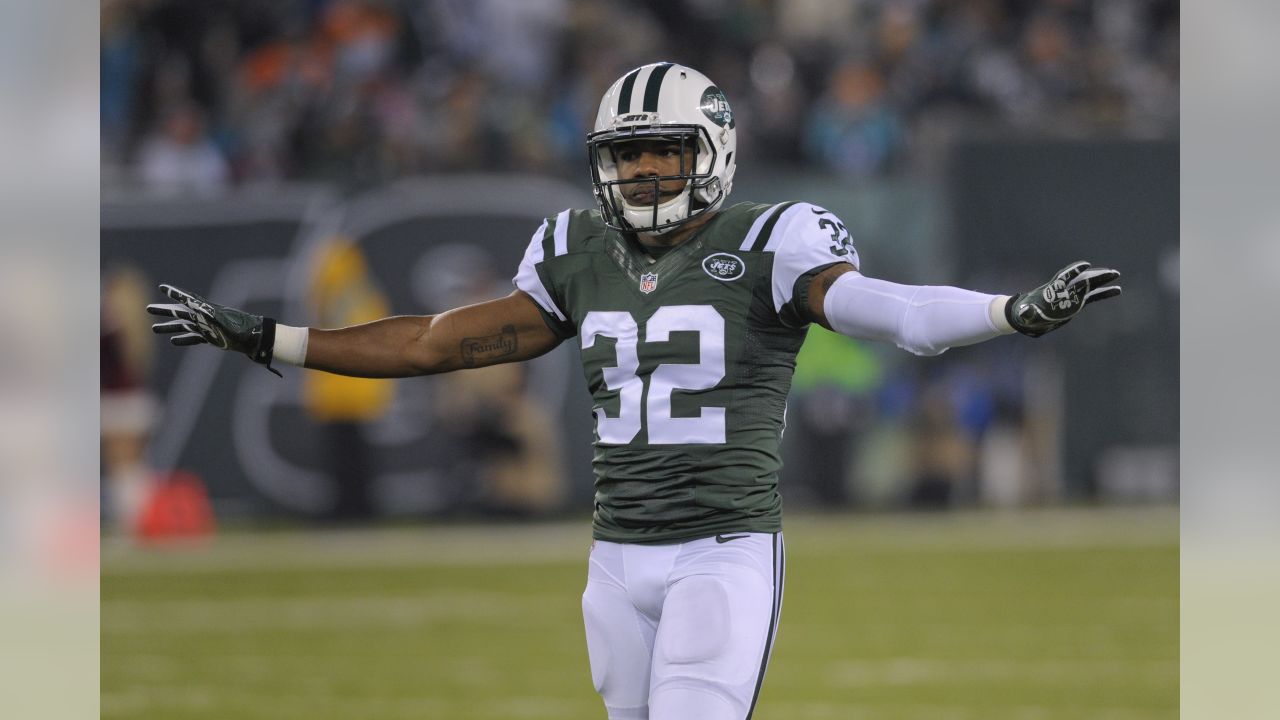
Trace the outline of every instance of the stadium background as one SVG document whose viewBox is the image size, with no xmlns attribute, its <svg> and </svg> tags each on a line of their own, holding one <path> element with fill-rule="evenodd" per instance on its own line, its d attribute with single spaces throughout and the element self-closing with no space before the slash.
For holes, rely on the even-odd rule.
<svg viewBox="0 0 1280 720">
<path fill-rule="evenodd" d="M 1178 378 L 1178 4 L 1158 1 L 930 2 L 353 2 L 104 2 L 101 41 L 103 344 L 105 397 L 150 398 L 156 405 L 136 451 L 105 437 L 103 604 L 103 717 L 323 717 L 306 695 L 335 700 L 335 713 L 469 717 L 590 717 L 594 709 L 574 613 L 590 497 L 590 411 L 571 347 L 514 371 L 333 387 L 286 368 L 283 381 L 233 356 L 165 348 L 127 308 L 162 280 L 299 325 L 378 308 L 420 314 L 503 293 L 528 236 L 543 216 L 590 202 L 582 139 L 602 89 L 630 66 L 667 58 L 703 69 L 723 87 L 739 117 L 741 161 L 734 200 L 812 200 L 848 223 L 870 275 L 1009 292 L 1080 256 L 1124 270 L 1124 298 L 1036 343 L 1009 337 L 928 360 L 811 331 L 793 391 L 784 482 L 794 569 L 778 659 L 761 705 L 787 717 L 1169 717 L 1176 713 L 1176 537 Z M 111 510 L 140 471 L 152 483 L 194 476 L 208 492 L 220 529 L 215 542 L 172 555 L 135 542 Z M 445 663 L 439 632 L 456 620 L 447 647 L 473 664 L 473 673 L 410 673 L 390 666 Z M 847 605 L 817 593 L 819 577 L 849 591 Z M 336 661 L 352 652 L 372 659 L 357 670 Z M 523 537 L 546 554 L 511 552 Z M 827 646 L 822 628 L 849 641 Z"/>
</svg>

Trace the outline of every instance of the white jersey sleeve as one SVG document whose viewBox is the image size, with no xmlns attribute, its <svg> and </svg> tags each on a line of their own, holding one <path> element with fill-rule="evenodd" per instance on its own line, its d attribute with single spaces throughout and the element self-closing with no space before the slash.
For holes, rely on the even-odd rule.
<svg viewBox="0 0 1280 720">
<path fill-rule="evenodd" d="M 562 322 L 566 321 L 567 316 L 539 273 L 539 268 L 544 262 L 552 257 L 564 254 L 567 244 L 567 237 L 569 221 L 569 210 L 565 210 L 555 217 L 543 221 L 531 239 L 513 282 L 515 287 L 531 296 L 548 315 Z"/>
<path fill-rule="evenodd" d="M 772 294 L 775 311 L 781 313 L 783 308 L 794 300 L 797 280 L 806 273 L 838 263 L 848 263 L 856 270 L 859 266 L 859 258 L 846 227 L 835 215 L 821 207 L 807 203 L 801 203 L 779 206 L 777 223 L 764 249 L 773 251 Z"/>
<path fill-rule="evenodd" d="M 866 277 L 857 272 L 848 272 L 840 276 L 827 291 L 824 302 L 824 313 L 831 329 L 852 338 L 891 342 L 917 355 L 936 355 L 951 347 L 969 345 L 1014 332 L 1002 313 L 1009 296 L 987 294 L 949 286 L 924 286 L 904 285 Z"/>
</svg>

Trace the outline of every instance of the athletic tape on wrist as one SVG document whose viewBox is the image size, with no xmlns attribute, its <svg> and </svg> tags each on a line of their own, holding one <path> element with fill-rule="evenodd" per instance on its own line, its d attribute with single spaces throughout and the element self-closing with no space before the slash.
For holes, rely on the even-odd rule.
<svg viewBox="0 0 1280 720">
<path fill-rule="evenodd" d="M 989 307 L 990 316 L 993 326 L 1003 334 L 1011 334 L 1016 331 L 1011 322 L 1010 313 L 1010 309 L 1017 296 L 1001 296 L 995 297 Z"/>
<path fill-rule="evenodd" d="M 304 366 L 309 336 L 309 329 L 304 327 L 295 327 L 277 323 L 274 352 L 274 359 L 296 366 Z"/>
</svg>

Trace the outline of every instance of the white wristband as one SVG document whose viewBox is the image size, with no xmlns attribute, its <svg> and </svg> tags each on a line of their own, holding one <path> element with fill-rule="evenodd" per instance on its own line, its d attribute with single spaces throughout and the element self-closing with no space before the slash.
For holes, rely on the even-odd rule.
<svg viewBox="0 0 1280 720">
<path fill-rule="evenodd" d="M 275 360 L 298 366 L 304 366 L 309 336 L 309 328 L 300 328 L 277 323 L 273 355 Z"/>
<path fill-rule="evenodd" d="M 1003 295 L 998 295 L 992 301 L 989 306 L 989 314 L 993 325 L 999 330 L 1001 334 L 1011 334 L 1016 331 L 1009 323 L 1005 313 L 1005 307 L 1011 296 Z"/>
</svg>

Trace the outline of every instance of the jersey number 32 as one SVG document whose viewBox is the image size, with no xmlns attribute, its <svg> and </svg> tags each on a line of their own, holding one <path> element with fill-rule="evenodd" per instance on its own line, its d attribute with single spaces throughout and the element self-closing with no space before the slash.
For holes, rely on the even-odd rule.
<svg viewBox="0 0 1280 720">
<path fill-rule="evenodd" d="M 648 444 L 723 444 L 726 436 L 725 409 L 721 407 L 703 407 L 697 417 L 671 417 L 671 396 L 675 390 L 696 391 L 713 389 L 725 376 L 724 319 L 711 305 L 681 305 L 660 307 L 644 326 L 644 343 L 668 342 L 672 332 L 698 332 L 699 363 L 660 363 L 649 376 L 647 385 L 639 375 L 638 347 L 641 340 L 641 329 L 630 312 L 600 311 L 588 313 L 582 323 L 580 333 L 583 349 L 592 348 L 598 337 L 615 339 L 616 365 L 603 368 L 603 380 L 608 389 L 619 392 L 619 409 L 616 417 L 609 417 L 601 406 L 594 409 L 600 443 L 625 445 L 631 443 L 640 432 L 643 421 L 648 431 Z"/>
</svg>

